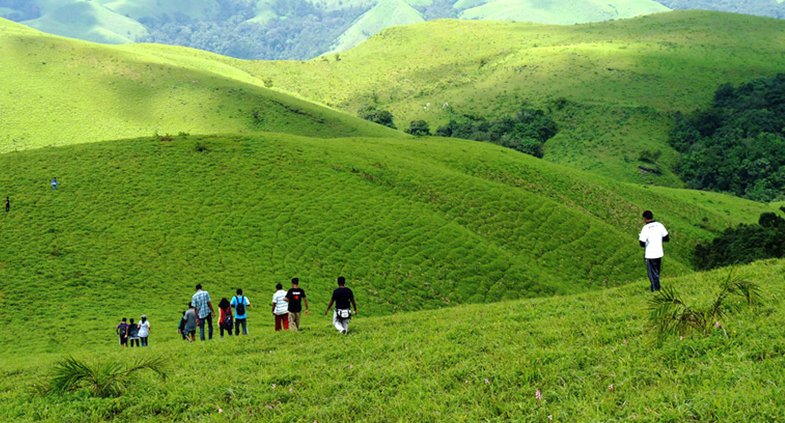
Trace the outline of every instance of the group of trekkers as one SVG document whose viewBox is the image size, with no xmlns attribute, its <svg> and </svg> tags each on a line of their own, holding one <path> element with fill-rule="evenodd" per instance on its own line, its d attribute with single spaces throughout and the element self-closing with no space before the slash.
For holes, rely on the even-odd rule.
<svg viewBox="0 0 785 423">
<path fill-rule="evenodd" d="M 300 286 L 298 278 L 292 278 L 290 290 L 284 291 L 282 284 L 278 283 L 270 304 L 273 317 L 275 331 L 299 330 L 304 304 L 306 317 L 310 313 L 306 292 Z M 643 249 L 651 293 L 661 290 L 660 275 L 664 252 L 663 243 L 670 242 L 670 236 L 665 226 L 655 220 L 653 212 L 646 210 L 643 214 L 644 225 L 639 235 L 639 244 Z M 184 340 L 195 341 L 197 327 L 201 341 L 213 338 L 213 318 L 215 312 L 210 295 L 200 284 L 196 284 L 196 290 L 187 306 L 187 310 L 182 312 L 178 330 Z M 218 323 L 222 339 L 225 334 L 239 336 L 248 334 L 247 321 L 247 312 L 252 303 L 244 294 L 242 289 L 237 289 L 236 294 L 230 299 L 223 297 L 219 303 Z M 335 328 L 342 334 L 348 333 L 351 316 L 358 313 L 353 291 L 346 286 L 346 279 L 340 276 L 337 280 L 338 286 L 333 292 L 325 313 L 326 316 L 333 309 L 332 323 Z M 130 324 L 125 317 L 116 328 L 116 332 L 120 337 L 120 346 L 147 346 L 150 329 L 149 320 L 143 315 L 139 323 L 134 323 L 134 319 L 130 319 Z"/>
<path fill-rule="evenodd" d="M 300 287 L 299 278 L 292 278 L 291 288 L 285 291 L 282 284 L 278 283 L 270 304 L 273 317 L 275 331 L 300 330 L 301 320 L 304 305 L 306 317 L 310 312 L 307 297 L 304 289 Z M 178 330 L 184 340 L 195 341 L 197 327 L 199 331 L 199 337 L 202 341 L 213 338 L 213 318 L 215 312 L 209 292 L 203 289 L 202 284 L 197 284 L 187 310 L 182 313 Z M 248 334 L 247 321 L 247 311 L 251 304 L 249 298 L 243 294 L 243 289 L 237 289 L 231 300 L 225 297 L 218 302 L 218 325 L 221 339 L 225 334 L 239 336 Z M 333 325 L 342 334 L 348 333 L 349 322 L 353 314 L 357 315 L 357 307 L 352 290 L 346 286 L 346 279 L 340 276 L 337 280 L 338 287 L 334 290 L 324 315 L 327 315 L 335 304 L 333 312 Z"/>
<path fill-rule="evenodd" d="M 150 323 L 148 320 L 146 315 L 142 315 L 140 320 L 137 324 L 132 317 L 129 322 L 127 318 L 123 317 L 120 323 L 115 327 L 115 331 L 119 338 L 121 347 L 147 347 L 150 330 Z"/>
</svg>

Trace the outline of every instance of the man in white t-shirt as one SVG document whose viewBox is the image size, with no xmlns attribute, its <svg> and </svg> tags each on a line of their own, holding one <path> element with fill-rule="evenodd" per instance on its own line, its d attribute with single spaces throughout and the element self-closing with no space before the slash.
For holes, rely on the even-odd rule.
<svg viewBox="0 0 785 423">
<path fill-rule="evenodd" d="M 645 259 L 648 277 L 650 281 L 652 292 L 660 290 L 660 273 L 662 261 L 664 254 L 663 247 L 663 243 L 670 241 L 669 234 L 664 225 L 654 220 L 654 216 L 652 212 L 648 210 L 643 213 L 643 217 L 645 224 L 639 236 L 639 242 L 641 247 L 645 249 Z"/>
<path fill-rule="evenodd" d="M 285 300 L 287 292 L 282 289 L 284 287 L 279 282 L 276 286 L 277 291 L 275 293 L 272 298 L 272 313 L 275 319 L 275 330 L 277 331 L 289 329 L 288 312 L 288 302 Z"/>
</svg>

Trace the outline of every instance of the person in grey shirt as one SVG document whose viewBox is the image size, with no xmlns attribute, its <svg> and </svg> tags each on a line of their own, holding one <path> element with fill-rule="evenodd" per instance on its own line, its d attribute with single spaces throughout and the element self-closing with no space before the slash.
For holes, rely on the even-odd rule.
<svg viewBox="0 0 785 423">
<path fill-rule="evenodd" d="M 195 309 L 189 302 L 188 309 L 185 313 L 182 318 L 185 322 L 183 332 L 187 340 L 191 342 L 195 341 L 196 323 L 197 319 Z"/>
</svg>

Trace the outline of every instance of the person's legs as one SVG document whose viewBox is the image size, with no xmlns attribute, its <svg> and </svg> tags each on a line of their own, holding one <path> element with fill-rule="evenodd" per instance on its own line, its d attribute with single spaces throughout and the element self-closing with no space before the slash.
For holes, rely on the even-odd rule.
<svg viewBox="0 0 785 423">
<path fill-rule="evenodd" d="M 219 333 L 221 339 L 222 337 L 223 339 L 224 335 L 225 328 L 223 324 L 220 324 L 219 327 Z"/>
<path fill-rule="evenodd" d="M 200 340 L 204 341 L 205 339 L 205 332 L 204 328 L 205 324 L 205 319 L 201 319 L 200 318 L 198 327 L 199 325 Z"/>
<path fill-rule="evenodd" d="M 286 314 L 281 315 L 281 319 L 283 327 L 283 330 L 288 331 L 289 329 L 289 322 L 288 313 Z"/>
<path fill-rule="evenodd" d="M 208 328 L 208 334 L 210 341 L 213 337 L 213 328 L 212 313 L 210 313 L 205 319 L 207 320 Z"/>
<path fill-rule="evenodd" d="M 342 321 L 338 319 L 337 315 L 337 311 L 334 310 L 333 319 L 333 324 L 336 329 L 337 330 L 342 333 L 345 330 Z"/>
<path fill-rule="evenodd" d="M 646 259 L 647 271 L 648 277 L 650 281 L 650 288 L 652 292 L 660 290 L 660 281 L 661 259 Z"/>
<path fill-rule="evenodd" d="M 298 331 L 299 327 L 300 313 L 298 313 L 290 312 L 288 316 L 289 324 L 289 325 L 294 331 Z"/>
<path fill-rule="evenodd" d="M 343 328 L 343 332 L 344 334 L 348 334 L 349 325 L 350 319 L 346 319 L 342 322 Z"/>
<path fill-rule="evenodd" d="M 242 327 L 242 334 L 244 335 L 248 335 L 247 324 L 247 317 L 246 319 L 242 319 L 242 323 L 241 321 Z"/>
<path fill-rule="evenodd" d="M 281 320 L 279 315 L 274 315 L 275 321 L 275 331 L 280 331 L 281 329 Z"/>
<path fill-rule="evenodd" d="M 142 337 L 141 340 L 141 344 L 143 347 L 147 347 L 148 345 L 148 337 Z"/>
</svg>

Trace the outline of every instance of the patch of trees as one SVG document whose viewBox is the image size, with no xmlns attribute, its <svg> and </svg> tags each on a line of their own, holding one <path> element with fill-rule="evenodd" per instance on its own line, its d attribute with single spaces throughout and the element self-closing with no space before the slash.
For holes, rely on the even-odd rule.
<svg viewBox="0 0 785 423">
<path fill-rule="evenodd" d="M 756 260 L 785 257 L 785 219 L 774 213 L 765 213 L 760 216 L 758 224 L 744 224 L 737 227 L 728 229 L 720 236 L 710 242 L 697 245 L 695 249 L 695 263 L 699 269 L 708 269 L 730 265 L 749 263 Z M 785 213 L 785 207 L 780 209 Z"/>
<path fill-rule="evenodd" d="M 780 18 L 785 18 L 785 3 L 781 3 L 776 0 L 674 0 L 658 0 L 658 2 L 672 9 L 692 9 L 720 11 Z"/>
<path fill-rule="evenodd" d="M 759 201 L 769 201 L 785 198 L 785 73 L 772 78 L 758 79 L 736 87 L 729 84 L 723 85 L 716 91 L 712 105 L 707 109 L 697 111 L 688 116 L 677 114 L 674 128 L 671 134 L 671 145 L 683 154 L 676 170 L 684 181 L 694 188 L 727 192 Z"/>
<path fill-rule="evenodd" d="M 559 131 L 555 122 L 543 110 L 523 108 L 514 115 L 504 116 L 498 119 L 492 119 L 466 114 L 450 120 L 446 125 L 439 127 L 436 131 L 436 135 L 447 137 L 451 137 L 490 142 L 541 158 L 543 154 L 543 145 Z"/>
<path fill-rule="evenodd" d="M 379 109 L 375 106 L 366 106 L 362 108 L 358 111 L 358 116 L 363 119 L 379 124 L 395 129 L 396 127 L 392 113 L 386 110 Z"/>
</svg>

